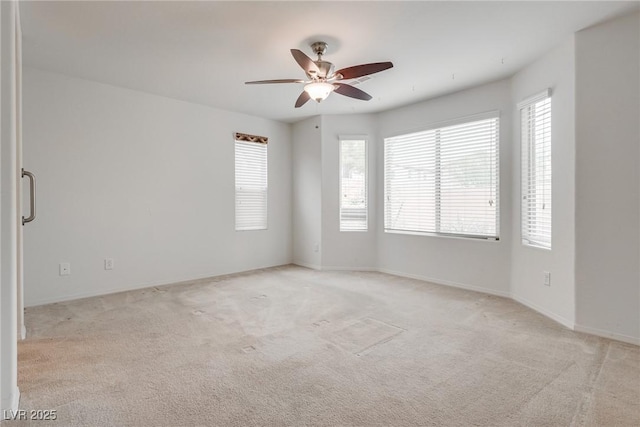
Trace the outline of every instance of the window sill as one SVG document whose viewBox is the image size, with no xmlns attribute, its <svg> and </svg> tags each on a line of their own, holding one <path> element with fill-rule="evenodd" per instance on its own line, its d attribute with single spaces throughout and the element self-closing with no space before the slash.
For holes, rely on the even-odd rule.
<svg viewBox="0 0 640 427">
<path fill-rule="evenodd" d="M 553 248 L 540 245 L 523 240 L 522 240 L 521 244 L 522 242 L 523 247 L 531 248 L 533 249 L 546 251 L 551 252 L 552 249 Z"/>
<path fill-rule="evenodd" d="M 391 234 L 397 234 L 418 236 L 425 237 L 434 237 L 450 239 L 455 239 L 473 241 L 482 241 L 496 243 L 500 243 L 500 238 L 498 237 L 472 236 L 474 235 L 464 235 L 446 234 L 438 233 L 416 232 L 412 231 L 390 230 L 385 229 L 384 232 Z"/>
</svg>

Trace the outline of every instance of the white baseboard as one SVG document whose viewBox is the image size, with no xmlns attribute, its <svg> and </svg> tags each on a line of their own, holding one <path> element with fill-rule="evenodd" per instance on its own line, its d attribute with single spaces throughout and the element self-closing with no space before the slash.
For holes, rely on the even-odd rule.
<svg viewBox="0 0 640 427">
<path fill-rule="evenodd" d="M 585 333 L 615 340 L 635 345 L 640 346 L 640 338 L 638 337 L 629 336 L 608 331 L 595 328 L 588 327 L 576 324 L 574 328 L 575 331 Z"/>
<path fill-rule="evenodd" d="M 425 281 L 431 283 L 484 293 L 512 299 L 572 330 L 640 346 L 640 338 L 584 326 L 578 324 L 539 306 L 523 298 L 508 292 L 500 291 L 480 286 L 464 284 L 456 282 L 382 268 L 366 267 L 357 267 L 321 266 L 293 260 L 291 264 L 315 270 L 336 271 L 355 271 L 378 272 Z M 169 280 L 160 282 L 145 283 L 134 286 L 125 286 L 41 299 L 30 302 L 28 307 L 79 299 L 147 288 L 151 287 L 186 283 L 217 278 L 225 276 L 231 276 L 235 274 L 246 273 L 253 270 L 238 272 L 234 272 L 222 274 L 214 274 L 201 277 Z M 15 405 L 16 410 L 19 400 L 19 392 L 16 388 L 16 394 L 2 401 L 3 409 L 9 405 Z M 26 328 L 22 324 L 21 333 L 22 339 L 26 339 Z M 260 267 L 256 270 L 281 267 L 285 265 Z"/>
<path fill-rule="evenodd" d="M 576 329 L 574 321 L 567 319 L 548 310 L 543 308 L 538 305 L 527 300 L 519 296 L 512 294 L 510 298 L 519 303 L 551 319 L 572 330 Z"/>
<path fill-rule="evenodd" d="M 334 266 L 322 266 L 321 270 L 326 271 L 342 271 L 365 272 L 379 272 L 380 270 L 376 268 L 370 267 L 354 267 Z"/>
<path fill-rule="evenodd" d="M 270 266 L 260 267 L 254 269 L 239 271 L 234 271 L 226 273 L 212 273 L 204 276 L 181 278 L 176 278 L 168 280 L 149 282 L 134 285 L 120 286 L 70 294 L 60 296 L 37 299 L 28 302 L 25 306 L 32 307 L 49 304 L 70 301 L 99 296 L 103 296 L 117 293 L 144 289 L 153 287 L 157 287 L 169 285 L 186 284 L 200 281 L 217 279 L 228 276 L 266 269 L 282 267 L 290 264 L 287 263 Z"/>
<path fill-rule="evenodd" d="M 321 266 L 320 266 L 313 264 L 302 262 L 297 261 L 293 261 L 292 264 L 295 265 L 311 269 L 316 270 L 320 270 L 322 269 Z"/>
<path fill-rule="evenodd" d="M 32 307 L 50 304 L 77 300 L 87 298 L 109 295 L 122 292 L 133 291 L 153 287 L 180 283 L 207 279 L 217 277 L 215 276 L 205 276 L 203 277 L 191 278 L 171 280 L 159 282 L 147 282 L 135 285 L 118 286 L 82 292 L 73 293 L 65 295 L 35 299 L 24 305 L 27 307 Z"/>
<path fill-rule="evenodd" d="M 511 297 L 509 293 L 479 286 L 463 284 L 451 281 L 428 277 L 420 275 L 406 273 L 388 269 L 380 268 L 377 271 L 388 274 L 420 280 L 436 284 L 454 287 L 498 296 L 509 298 Z"/>
<path fill-rule="evenodd" d="M 1 400 L 1 406 L 0 411 L 17 411 L 19 407 L 20 396 L 20 392 L 17 386 L 11 395 Z"/>
</svg>

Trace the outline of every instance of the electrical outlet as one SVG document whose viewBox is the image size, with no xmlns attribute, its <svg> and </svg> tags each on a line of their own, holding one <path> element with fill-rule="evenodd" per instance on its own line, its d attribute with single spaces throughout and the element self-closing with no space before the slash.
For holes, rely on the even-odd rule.
<svg viewBox="0 0 640 427">
<path fill-rule="evenodd" d="M 114 259 L 110 258 L 106 258 L 104 261 L 104 269 L 107 270 L 113 270 L 114 268 Z"/>
<path fill-rule="evenodd" d="M 320 244 L 316 243 L 314 245 L 314 252 L 319 252 L 319 245 Z"/>
<path fill-rule="evenodd" d="M 60 263 L 59 266 L 59 275 L 62 276 L 69 275 L 71 274 L 70 263 L 66 262 L 64 263 Z"/>
<path fill-rule="evenodd" d="M 551 278 L 550 273 L 551 272 L 545 271 L 543 273 L 544 280 L 543 284 L 546 286 L 550 286 L 551 282 Z"/>
</svg>

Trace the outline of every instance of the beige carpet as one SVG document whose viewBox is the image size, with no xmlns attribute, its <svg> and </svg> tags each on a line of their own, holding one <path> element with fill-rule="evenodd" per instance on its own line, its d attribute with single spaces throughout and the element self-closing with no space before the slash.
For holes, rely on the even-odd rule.
<svg viewBox="0 0 640 427">
<path fill-rule="evenodd" d="M 28 339 L 19 346 L 19 381 L 22 409 L 56 409 L 57 422 L 9 422 L 5 425 L 62 426 L 395 426 L 414 425 L 457 426 L 640 426 L 640 347 L 572 332 L 511 300 L 378 273 L 321 272 L 290 266 L 199 282 L 129 292 L 27 309 Z"/>
</svg>

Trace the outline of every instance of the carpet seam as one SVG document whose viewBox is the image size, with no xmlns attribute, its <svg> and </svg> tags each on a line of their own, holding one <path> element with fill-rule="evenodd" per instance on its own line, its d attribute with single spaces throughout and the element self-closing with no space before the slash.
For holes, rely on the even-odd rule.
<svg viewBox="0 0 640 427">
<path fill-rule="evenodd" d="M 569 426 L 581 426 L 585 424 L 585 419 L 592 402 L 594 389 L 597 382 L 602 372 L 606 360 L 609 354 L 611 347 L 611 343 L 607 341 L 606 345 L 607 347 L 600 359 L 599 366 L 596 373 L 592 374 L 585 391 L 583 394 L 583 398 L 579 404 Z"/>
</svg>

